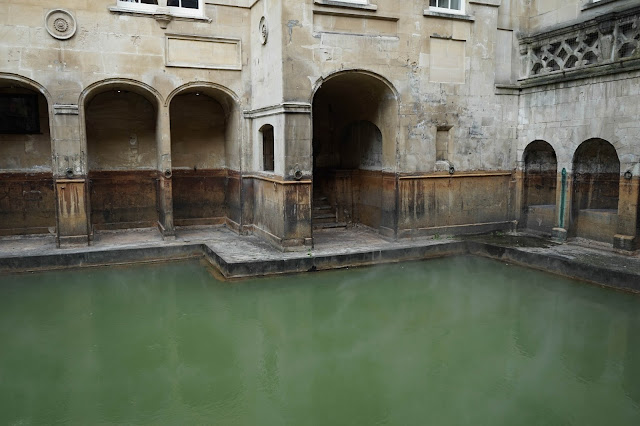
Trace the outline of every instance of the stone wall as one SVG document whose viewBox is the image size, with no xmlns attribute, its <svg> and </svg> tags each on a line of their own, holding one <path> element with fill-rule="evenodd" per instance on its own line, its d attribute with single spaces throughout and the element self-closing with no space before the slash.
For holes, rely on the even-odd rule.
<svg viewBox="0 0 640 426">
<path fill-rule="evenodd" d="M 552 227 L 578 228 L 573 195 L 581 190 L 573 175 L 574 154 L 582 142 L 596 138 L 612 143 L 620 162 L 619 196 L 613 234 L 635 238 L 638 221 L 638 131 L 640 71 L 636 34 L 634 1 L 583 2 L 492 0 L 466 1 L 464 13 L 440 14 L 430 10 L 428 0 L 370 0 L 367 5 L 326 0 L 205 0 L 202 16 L 186 17 L 170 9 L 133 13 L 116 0 L 63 0 L 47 7 L 37 0 L 0 0 L 0 59 L 0 91 L 23 90 L 39 94 L 42 134 L 28 137 L 0 136 L 9 143 L 0 162 L 0 172 L 50 172 L 52 192 L 29 211 L 58 212 L 58 222 L 19 223 L 7 229 L 57 227 L 58 238 L 89 237 L 92 227 L 158 226 L 167 238 L 174 234 L 174 225 L 223 223 L 240 232 L 256 232 L 283 249 L 310 243 L 313 236 L 311 211 L 314 195 L 328 191 L 337 215 L 348 223 L 369 226 L 392 238 L 513 228 L 514 221 L 547 233 Z M 557 170 L 525 169 L 524 149 L 533 141 L 547 141 L 556 154 Z M 274 170 L 265 170 L 261 128 L 273 126 Z M 560 50 L 576 36 L 576 62 Z M 567 172 L 564 195 L 559 190 L 562 169 Z M 21 208 L 4 207 L 0 214 L 19 214 Z M 597 39 L 584 39 L 596 27 Z M 591 63 L 587 50 L 598 59 Z"/>
</svg>

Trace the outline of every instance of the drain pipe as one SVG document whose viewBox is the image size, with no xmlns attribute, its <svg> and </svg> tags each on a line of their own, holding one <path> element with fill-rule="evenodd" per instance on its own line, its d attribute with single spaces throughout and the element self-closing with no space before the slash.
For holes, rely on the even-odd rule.
<svg viewBox="0 0 640 426">
<path fill-rule="evenodd" d="M 563 168 L 561 173 L 562 177 L 561 184 L 561 197 L 560 206 L 559 227 L 564 229 L 565 209 L 566 190 L 567 180 L 567 173 L 566 168 Z"/>
</svg>

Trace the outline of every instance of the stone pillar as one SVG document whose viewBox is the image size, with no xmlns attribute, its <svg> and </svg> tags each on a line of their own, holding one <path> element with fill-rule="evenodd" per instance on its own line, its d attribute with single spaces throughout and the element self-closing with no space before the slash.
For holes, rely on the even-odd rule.
<svg viewBox="0 0 640 426">
<path fill-rule="evenodd" d="M 175 234 L 173 214 L 171 154 L 170 111 L 168 106 L 158 106 L 156 133 L 157 147 L 157 171 L 158 169 L 157 186 L 158 226 L 164 239 L 170 239 L 175 238 Z"/>
<path fill-rule="evenodd" d="M 389 238 L 397 239 L 398 231 L 398 197 L 399 195 L 398 174 L 394 172 L 383 172 L 382 177 L 382 188 L 381 211 L 381 223 L 379 232 Z"/>
<path fill-rule="evenodd" d="M 525 176 L 524 165 L 522 162 L 517 162 L 519 163 L 514 175 L 515 179 L 515 200 L 514 207 L 513 216 L 517 223 L 517 229 L 524 229 L 526 225 L 525 221 L 526 217 L 524 213 L 524 201 L 524 180 Z"/>
<path fill-rule="evenodd" d="M 563 167 L 558 174 L 557 178 L 556 203 L 556 221 L 555 226 L 552 231 L 552 238 L 558 241 L 562 242 L 566 241 L 571 219 L 572 192 L 572 175 Z"/>
<path fill-rule="evenodd" d="M 640 197 L 640 177 L 631 175 L 631 172 L 626 172 L 626 175 L 621 176 L 619 188 L 618 218 L 617 233 L 614 237 L 613 243 L 614 249 L 626 252 L 632 252 L 638 249 L 638 209 Z"/>
<path fill-rule="evenodd" d="M 52 147 L 55 191 L 56 195 L 57 233 L 57 243 L 58 247 L 70 244 L 88 244 L 91 234 L 89 211 L 88 188 L 87 172 L 88 168 L 86 152 L 81 148 L 80 129 L 84 123 L 80 123 L 78 105 L 56 104 L 53 107 L 53 115 L 51 132 L 53 139 Z"/>
<path fill-rule="evenodd" d="M 290 251 L 299 250 L 312 246 L 312 182 L 310 178 L 312 173 L 311 117 L 309 104 L 301 103 L 284 103 L 283 108 L 285 113 L 283 117 L 284 129 L 284 170 L 283 176 L 286 183 L 283 187 L 285 192 L 284 201 L 284 230 L 283 241 L 284 249 Z"/>
</svg>

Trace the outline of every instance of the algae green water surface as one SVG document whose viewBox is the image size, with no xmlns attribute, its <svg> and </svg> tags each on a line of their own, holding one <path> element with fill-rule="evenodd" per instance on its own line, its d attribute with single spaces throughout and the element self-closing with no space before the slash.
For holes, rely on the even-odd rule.
<svg viewBox="0 0 640 426">
<path fill-rule="evenodd" d="M 334 425 L 640 425 L 640 297 L 564 280 L 544 273 L 482 259 L 465 257 L 229 283 L 217 282 L 198 261 L 179 263 L 0 277 L 0 425 L 57 424 L 98 425 L 105 424 Z"/>
</svg>

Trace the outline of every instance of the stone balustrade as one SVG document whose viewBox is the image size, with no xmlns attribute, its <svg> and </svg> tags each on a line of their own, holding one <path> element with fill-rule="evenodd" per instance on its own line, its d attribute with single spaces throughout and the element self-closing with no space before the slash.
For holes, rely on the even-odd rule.
<svg viewBox="0 0 640 426">
<path fill-rule="evenodd" d="M 542 32 L 528 36 L 520 36 L 520 51 L 522 63 L 521 80 L 533 79 L 543 76 L 564 76 L 578 71 L 610 65 L 640 59 L 640 6 L 621 12 L 612 12 L 587 21 Z"/>
</svg>

